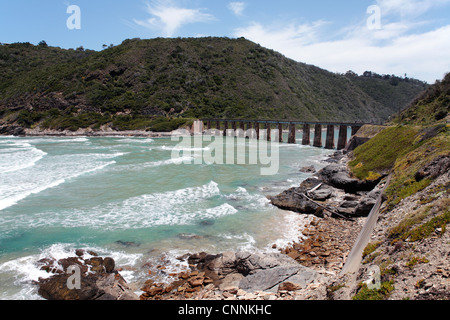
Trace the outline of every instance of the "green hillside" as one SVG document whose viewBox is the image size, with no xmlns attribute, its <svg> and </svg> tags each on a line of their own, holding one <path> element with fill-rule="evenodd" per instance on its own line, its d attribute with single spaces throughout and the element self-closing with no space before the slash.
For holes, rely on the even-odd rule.
<svg viewBox="0 0 450 320">
<path fill-rule="evenodd" d="M 369 121 L 382 122 L 399 109 L 399 105 L 403 107 L 424 89 L 423 82 L 410 82 L 403 87 L 390 85 L 387 81 L 378 86 L 361 85 L 360 81 L 288 59 L 276 52 L 264 48 L 245 39 L 211 38 L 167 39 L 158 38 L 149 40 L 134 39 L 125 41 L 120 45 L 98 52 L 81 49 L 70 50 L 48 47 L 45 43 L 35 46 L 28 44 L 0 45 L 0 121 L 7 124 L 15 123 L 25 127 L 34 127 L 75 130 L 79 127 L 90 127 L 97 128 L 108 123 L 115 129 L 172 129 L 193 118 L 208 117 L 223 118 L 319 120 L 324 121 Z"/>
<path fill-rule="evenodd" d="M 442 123 L 447 123 L 450 119 L 450 73 L 447 73 L 442 81 L 438 81 L 421 94 L 399 115 L 394 120 L 394 122 L 398 123 L 418 125 L 428 125 Z"/>
</svg>

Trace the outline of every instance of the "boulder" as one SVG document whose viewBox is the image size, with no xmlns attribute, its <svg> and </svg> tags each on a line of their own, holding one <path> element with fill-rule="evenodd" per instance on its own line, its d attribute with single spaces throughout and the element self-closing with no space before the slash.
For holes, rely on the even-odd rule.
<svg viewBox="0 0 450 320">
<path fill-rule="evenodd" d="M 108 257 L 104 258 L 99 257 L 95 254 L 89 253 L 93 258 L 83 260 L 84 250 L 76 250 L 76 256 L 58 260 L 48 258 L 40 260 L 38 264 L 42 270 L 45 270 L 53 275 L 45 279 L 41 278 L 34 284 L 38 285 L 38 292 L 44 299 L 51 300 L 138 300 L 137 296 L 129 287 L 124 279 L 115 269 L 115 263 L 114 259 Z M 74 267 L 78 268 L 79 274 L 79 279 L 75 279 L 77 272 L 73 273 L 70 267 Z"/>
<path fill-rule="evenodd" d="M 370 138 L 363 137 L 353 136 L 349 141 L 346 146 L 344 150 L 345 153 L 355 150 L 358 147 L 370 141 Z"/>
<path fill-rule="evenodd" d="M 342 164 L 331 164 L 320 171 L 317 175 L 318 179 L 324 183 L 333 187 L 344 190 L 346 193 L 350 193 L 355 194 L 360 191 L 370 191 L 374 189 L 377 184 L 381 181 L 382 177 L 376 180 L 364 181 L 351 177 L 348 169 L 346 165 Z"/>
<path fill-rule="evenodd" d="M 332 197 L 333 193 L 333 191 L 331 187 L 330 188 L 324 187 L 322 187 L 319 189 L 309 193 L 312 199 L 316 201 L 324 201 Z"/>
<path fill-rule="evenodd" d="M 440 156 L 436 158 L 423 168 L 419 169 L 415 176 L 416 181 L 420 181 L 426 178 L 429 178 L 434 179 L 447 172 L 450 171 L 450 156 Z"/>
<path fill-rule="evenodd" d="M 302 167 L 300 170 L 300 172 L 305 173 L 315 173 L 316 171 L 315 167 L 313 166 L 308 166 L 306 167 Z"/>
<path fill-rule="evenodd" d="M 364 217 L 369 215 L 372 209 L 375 205 L 377 200 L 370 197 L 365 197 L 358 203 L 357 207 L 356 207 L 353 215 L 357 217 Z"/>
<path fill-rule="evenodd" d="M 309 214 L 313 214 L 322 217 L 323 215 L 323 209 L 318 205 L 299 195 L 306 191 L 302 188 L 291 188 L 276 196 L 268 198 L 273 205 L 281 209 L 300 213 Z"/>
</svg>

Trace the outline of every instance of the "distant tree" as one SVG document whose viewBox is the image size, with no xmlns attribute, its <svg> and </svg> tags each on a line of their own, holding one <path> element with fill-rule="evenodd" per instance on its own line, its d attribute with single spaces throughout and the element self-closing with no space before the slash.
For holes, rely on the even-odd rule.
<svg viewBox="0 0 450 320">
<path fill-rule="evenodd" d="M 85 50 L 83 46 L 78 47 L 76 50 L 79 51 L 84 51 Z"/>
<path fill-rule="evenodd" d="M 103 49 L 105 49 L 109 46 L 105 44 L 104 44 L 102 45 Z"/>
<path fill-rule="evenodd" d="M 348 77 L 357 77 L 358 75 L 358 74 L 351 70 L 347 71 L 345 75 Z"/>
<path fill-rule="evenodd" d="M 38 46 L 42 47 L 47 48 L 48 46 L 46 42 L 46 41 L 43 40 L 39 42 L 38 45 Z"/>
</svg>

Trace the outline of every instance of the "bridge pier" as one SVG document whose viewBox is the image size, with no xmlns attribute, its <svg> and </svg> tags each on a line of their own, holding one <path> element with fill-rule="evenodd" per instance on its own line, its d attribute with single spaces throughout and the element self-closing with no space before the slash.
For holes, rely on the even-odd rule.
<svg viewBox="0 0 450 320">
<path fill-rule="evenodd" d="M 260 123 L 256 121 L 254 122 L 254 126 L 256 133 L 256 139 L 259 140 L 260 140 Z"/>
<path fill-rule="evenodd" d="M 347 143 L 347 135 L 348 127 L 341 124 L 339 132 L 339 137 L 338 141 L 337 150 L 341 150 L 345 148 Z"/>
<path fill-rule="evenodd" d="M 245 138 L 245 124 L 242 120 L 240 123 L 240 128 L 241 132 L 239 133 L 239 137 L 244 138 Z"/>
<path fill-rule="evenodd" d="M 271 125 L 270 123 L 266 123 L 265 127 L 266 131 L 266 133 L 267 141 L 271 141 Z"/>
<path fill-rule="evenodd" d="M 314 145 L 314 147 L 318 147 L 321 148 L 322 146 L 322 125 L 320 124 L 316 124 L 315 127 Z"/>
<path fill-rule="evenodd" d="M 219 135 L 221 134 L 220 129 L 221 131 L 220 121 L 216 121 L 216 130 L 215 135 Z"/>
<path fill-rule="evenodd" d="M 289 129 L 288 142 L 290 144 L 296 144 L 296 127 L 294 123 L 290 123 L 289 125 Z"/>
<path fill-rule="evenodd" d="M 334 149 L 335 147 L 335 138 L 334 125 L 328 125 L 327 128 L 327 133 L 326 140 L 325 149 Z"/>
<path fill-rule="evenodd" d="M 283 127 L 282 123 L 278 123 L 279 139 L 279 143 L 282 143 L 283 141 Z"/>
<path fill-rule="evenodd" d="M 310 145 L 311 141 L 310 136 L 311 135 L 310 126 L 309 124 L 304 124 L 303 127 L 303 134 L 302 145 Z"/>
<path fill-rule="evenodd" d="M 352 136 L 356 134 L 365 123 L 327 122 L 313 122 L 274 120 L 251 120 L 209 119 L 203 119 L 201 125 L 197 124 L 197 126 L 205 127 L 211 135 L 215 123 L 215 134 L 219 136 L 227 136 L 231 134 L 230 126 L 237 137 L 253 139 L 264 139 L 268 141 L 273 141 L 277 140 L 279 143 L 283 143 L 283 129 L 288 129 L 288 136 L 287 143 L 292 144 L 296 144 L 296 133 L 297 125 L 303 125 L 303 134 L 302 145 L 312 145 L 319 148 L 323 148 L 323 134 L 322 129 L 325 124 L 327 128 L 325 146 L 326 149 L 335 149 L 340 150 L 344 149 L 347 143 L 350 126 Z M 339 126 L 339 133 L 336 147 L 335 131 Z M 312 126 L 314 126 L 314 140 L 311 136 Z M 274 137 L 277 135 L 276 127 L 278 127 L 278 139 Z M 261 131 L 263 125 L 265 130 Z M 222 123 L 225 125 L 221 128 Z M 272 133 L 272 127 L 274 130 Z"/>
</svg>

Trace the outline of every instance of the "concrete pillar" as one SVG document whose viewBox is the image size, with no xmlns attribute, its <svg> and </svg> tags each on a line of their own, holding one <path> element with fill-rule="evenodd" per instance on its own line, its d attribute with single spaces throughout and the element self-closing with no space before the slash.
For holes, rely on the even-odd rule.
<svg viewBox="0 0 450 320">
<path fill-rule="evenodd" d="M 283 126 L 280 122 L 278 125 L 279 135 L 279 143 L 282 143 L 283 141 Z"/>
<path fill-rule="evenodd" d="M 290 123 L 289 125 L 289 129 L 288 142 L 290 144 L 295 144 L 296 142 L 296 127 L 294 123 Z"/>
<path fill-rule="evenodd" d="M 227 137 L 225 136 L 227 136 L 228 125 L 228 121 L 225 121 L 224 123 L 224 127 L 223 136 Z"/>
<path fill-rule="evenodd" d="M 253 134 L 252 134 L 253 132 L 251 131 L 252 127 L 252 123 L 251 122 L 247 122 L 247 125 L 246 138 L 251 139 L 253 139 Z"/>
<path fill-rule="evenodd" d="M 335 147 L 335 138 L 334 125 L 328 125 L 327 128 L 327 132 L 325 149 L 334 149 Z"/>
<path fill-rule="evenodd" d="M 310 133 L 310 125 L 308 124 L 304 124 L 303 129 L 303 137 L 302 144 L 305 145 L 310 145 L 311 141 L 310 140 L 311 131 Z"/>
<path fill-rule="evenodd" d="M 320 124 L 316 124 L 315 127 L 314 148 L 315 147 L 322 147 L 322 125 Z"/>
<path fill-rule="evenodd" d="M 256 133 L 256 139 L 259 140 L 260 138 L 260 126 L 259 122 L 256 122 L 255 121 L 254 126 Z"/>
<path fill-rule="evenodd" d="M 341 150 L 345 148 L 347 143 L 347 135 L 348 127 L 341 124 L 339 132 L 339 137 L 338 141 L 337 150 Z"/>
<path fill-rule="evenodd" d="M 271 141 L 271 125 L 270 123 L 266 123 L 265 127 L 266 131 L 267 141 Z"/>
<path fill-rule="evenodd" d="M 243 138 L 245 138 L 245 125 L 243 121 L 240 122 L 240 127 L 241 131 L 239 136 Z"/>
<path fill-rule="evenodd" d="M 356 135 L 356 134 L 361 128 L 361 126 L 352 126 L 352 136 Z"/>
<path fill-rule="evenodd" d="M 192 133 L 195 135 L 201 135 L 203 133 L 204 129 L 204 123 L 203 121 L 197 120 L 198 121 L 194 121 L 192 128 Z"/>
</svg>

